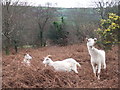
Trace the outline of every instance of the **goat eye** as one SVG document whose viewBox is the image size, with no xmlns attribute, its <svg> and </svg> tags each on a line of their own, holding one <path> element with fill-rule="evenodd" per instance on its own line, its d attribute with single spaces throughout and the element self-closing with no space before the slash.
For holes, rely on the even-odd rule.
<svg viewBox="0 0 120 90">
<path fill-rule="evenodd" d="M 48 60 L 50 59 L 45 59 Z"/>
</svg>

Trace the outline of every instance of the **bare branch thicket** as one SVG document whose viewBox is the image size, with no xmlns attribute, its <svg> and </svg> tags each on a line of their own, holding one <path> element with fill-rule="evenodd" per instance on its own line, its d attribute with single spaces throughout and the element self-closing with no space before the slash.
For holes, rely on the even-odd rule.
<svg viewBox="0 0 120 90">
<path fill-rule="evenodd" d="M 39 36 L 38 34 L 39 38 L 38 38 L 40 42 L 40 46 L 44 46 L 45 42 L 46 42 L 45 37 L 44 35 L 46 30 L 47 30 L 50 25 L 50 21 L 53 20 L 54 16 L 54 14 L 56 11 L 56 9 L 51 7 L 50 8 L 50 3 L 45 4 L 48 6 L 44 7 L 40 7 L 42 6 L 37 7 L 36 18 L 36 22 L 38 23 L 39 31 Z"/>
<path fill-rule="evenodd" d="M 12 42 L 16 41 L 16 39 L 15 35 L 18 35 L 15 33 L 18 33 L 17 27 L 21 24 L 19 24 L 21 20 L 20 19 L 22 18 L 22 14 L 25 12 L 26 8 L 29 8 L 26 6 L 27 7 L 23 6 L 28 4 L 24 3 L 20 3 L 19 0 L 13 0 L 15 1 L 11 0 L 5 0 L 3 1 L 2 2 L 2 9 L 3 19 L 2 17 L 3 25 L 3 29 L 2 34 L 3 32 L 2 36 L 3 34 L 3 44 L 5 45 L 3 45 L 6 50 L 6 53 L 10 52 L 9 51 L 10 46 L 11 48 Z"/>
<path fill-rule="evenodd" d="M 94 36 L 95 36 L 94 29 L 96 29 L 98 21 L 97 14 L 95 11 L 94 13 L 92 9 L 82 8 L 83 9 L 76 8 L 74 8 L 76 9 L 72 9 L 69 13 L 69 17 L 68 15 L 69 19 L 68 17 L 70 23 L 69 24 L 71 28 L 69 28 L 69 31 L 71 36 L 69 36 L 70 38 L 70 42 L 73 41 L 73 43 L 83 42 L 86 37 L 87 36 L 91 36 L 89 37 Z M 91 12 L 92 10 L 92 14 Z"/>
<path fill-rule="evenodd" d="M 107 0 L 109 1 L 100 0 L 98 1 L 95 1 L 94 3 L 96 6 L 96 8 L 102 19 L 105 19 L 107 15 L 109 12 L 113 13 L 117 13 L 118 11 L 118 6 L 117 8 L 119 0 Z"/>
</svg>

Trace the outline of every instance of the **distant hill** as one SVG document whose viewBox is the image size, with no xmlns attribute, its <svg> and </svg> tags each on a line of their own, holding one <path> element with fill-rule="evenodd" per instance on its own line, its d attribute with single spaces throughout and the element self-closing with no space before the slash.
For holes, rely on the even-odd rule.
<svg viewBox="0 0 120 90">
<path fill-rule="evenodd" d="M 76 17 L 80 18 L 81 23 L 95 22 L 98 22 L 100 20 L 100 16 L 95 9 L 96 8 L 57 8 L 57 11 L 62 14 L 57 16 L 61 16 L 61 15 L 65 17 L 68 21 L 71 21 L 73 16 L 74 17 L 78 18 Z"/>
</svg>

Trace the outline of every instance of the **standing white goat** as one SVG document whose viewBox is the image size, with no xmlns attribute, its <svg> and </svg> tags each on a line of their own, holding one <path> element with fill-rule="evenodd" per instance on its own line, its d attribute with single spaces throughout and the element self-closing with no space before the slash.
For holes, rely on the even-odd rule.
<svg viewBox="0 0 120 90">
<path fill-rule="evenodd" d="M 62 61 L 54 61 L 54 63 L 50 57 L 52 55 L 47 55 L 49 56 L 45 57 L 43 62 L 45 65 L 46 67 L 46 65 L 53 66 L 56 71 L 68 71 L 69 72 L 73 70 L 75 73 L 78 73 L 77 68 L 77 66 L 81 67 L 79 63 L 74 60 L 73 58 L 69 58 Z"/>
<path fill-rule="evenodd" d="M 30 60 L 33 58 L 28 54 L 26 53 L 24 57 L 24 60 L 21 62 L 27 64 L 29 67 L 30 65 Z"/>
<path fill-rule="evenodd" d="M 105 56 L 105 51 L 103 50 L 98 50 L 98 49 L 94 47 L 95 41 L 98 39 L 94 38 L 94 39 L 91 38 L 87 39 L 86 37 L 87 41 L 87 46 L 89 53 L 91 57 L 91 63 L 93 70 L 93 72 L 96 78 L 96 74 L 97 74 L 99 80 L 100 78 L 101 67 L 103 67 L 103 69 L 106 69 Z M 98 70 L 98 71 L 97 72 L 97 70 Z"/>
</svg>

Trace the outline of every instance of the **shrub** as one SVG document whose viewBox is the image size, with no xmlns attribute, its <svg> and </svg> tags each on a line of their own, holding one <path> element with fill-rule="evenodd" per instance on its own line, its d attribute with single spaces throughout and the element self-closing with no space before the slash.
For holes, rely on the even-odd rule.
<svg viewBox="0 0 120 90">
<path fill-rule="evenodd" d="M 61 22 L 53 22 L 53 24 L 52 24 L 50 29 L 49 32 L 48 37 L 52 42 L 53 43 L 59 45 L 67 45 L 68 39 L 67 41 L 68 36 L 67 38 L 68 34 L 68 33 L 65 29 L 66 25 L 65 27 L 65 23 L 63 17 L 61 18 Z"/>
<path fill-rule="evenodd" d="M 98 42 L 100 46 L 101 46 L 106 50 L 112 49 L 111 48 L 112 46 L 118 43 L 120 43 L 120 39 L 119 41 L 120 35 L 119 36 L 120 29 L 120 25 L 119 24 L 120 20 L 120 16 L 117 15 L 112 13 L 109 13 L 108 15 L 108 19 L 101 19 L 100 24 L 100 28 L 97 29 L 97 34 L 98 34 L 100 39 L 99 40 Z"/>
</svg>

